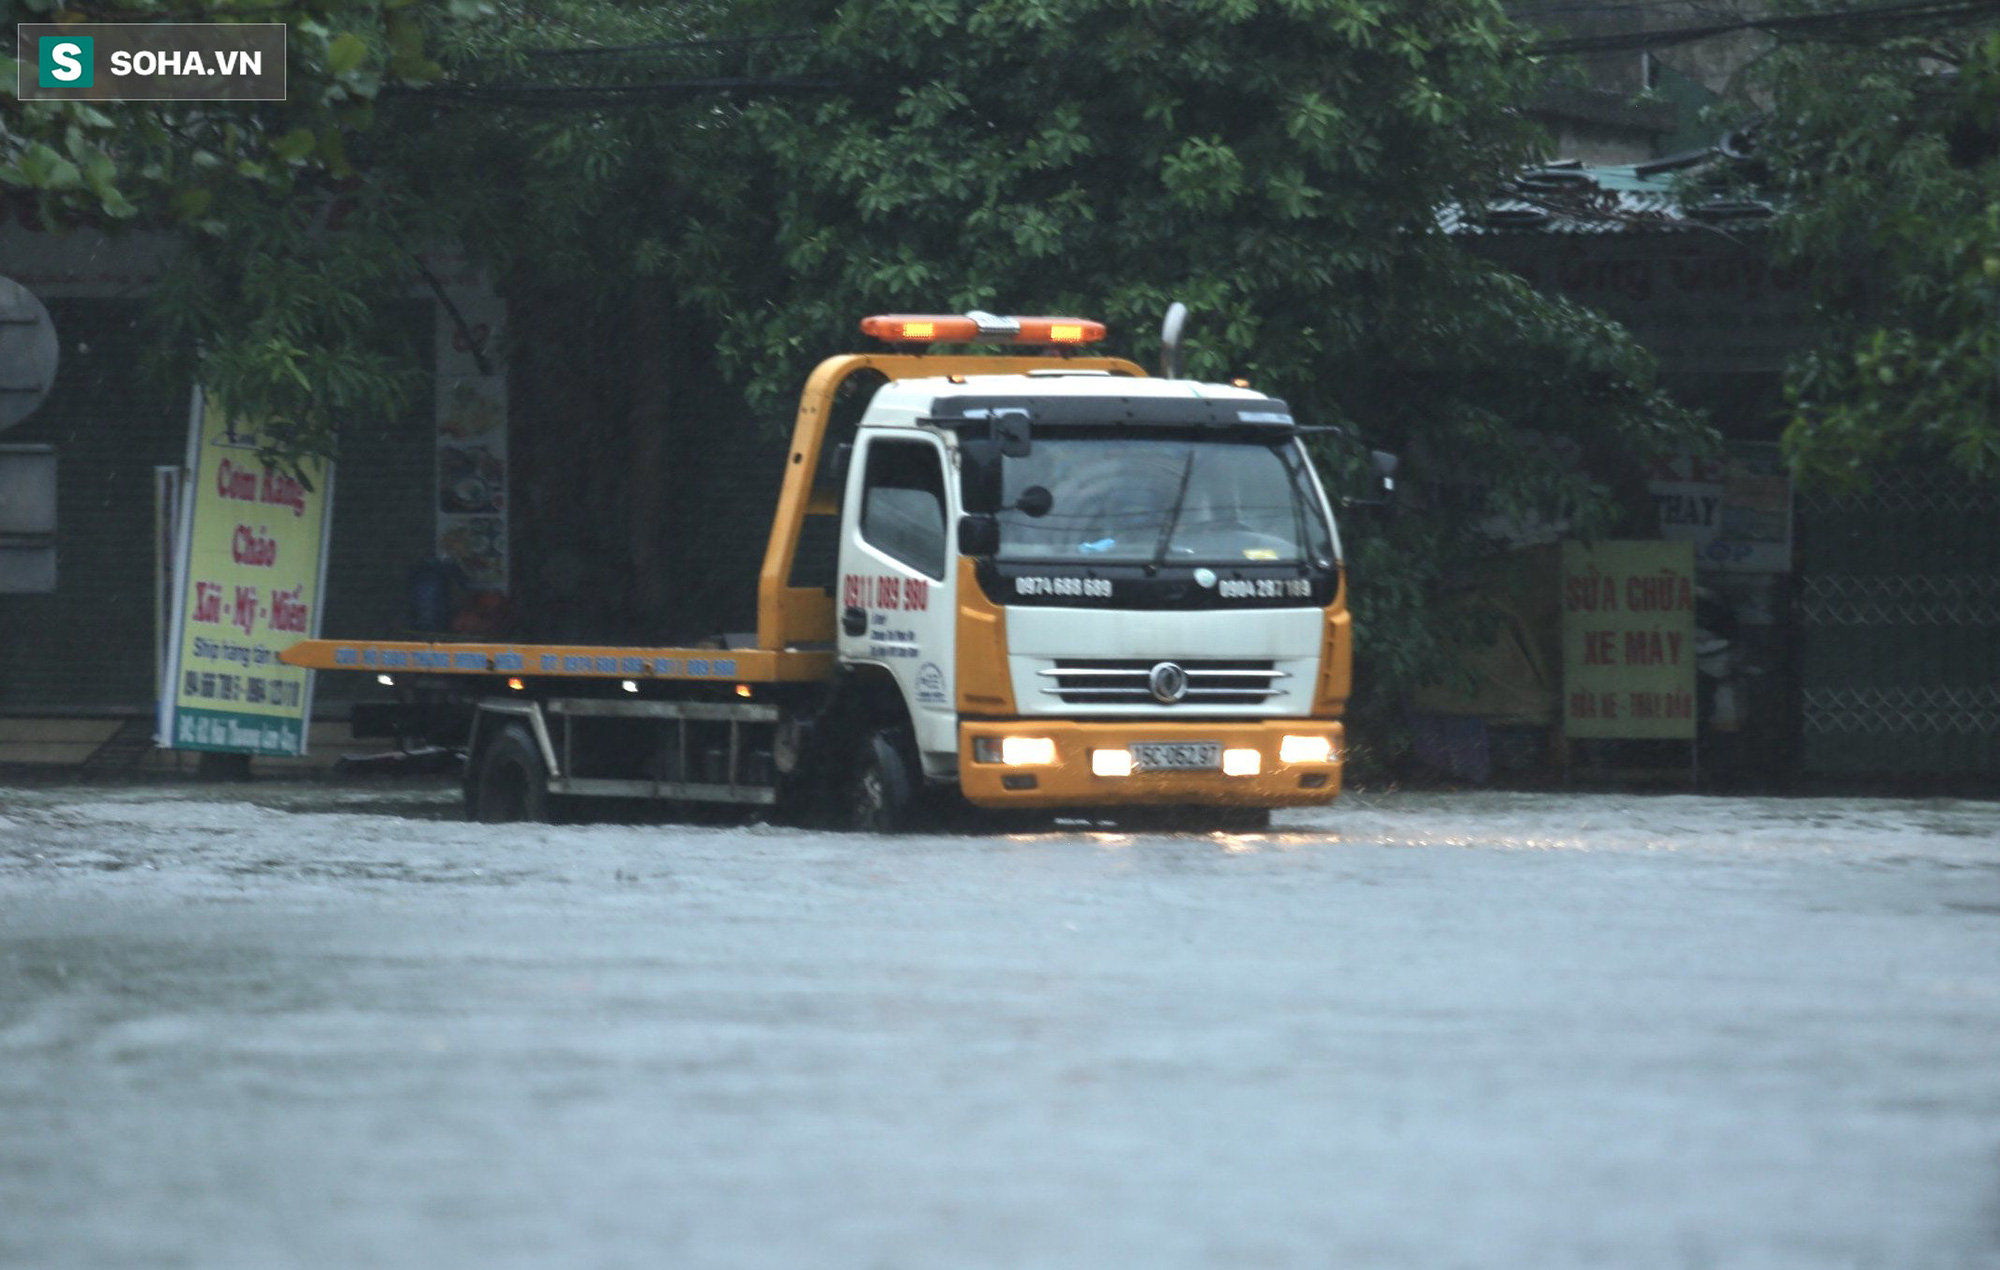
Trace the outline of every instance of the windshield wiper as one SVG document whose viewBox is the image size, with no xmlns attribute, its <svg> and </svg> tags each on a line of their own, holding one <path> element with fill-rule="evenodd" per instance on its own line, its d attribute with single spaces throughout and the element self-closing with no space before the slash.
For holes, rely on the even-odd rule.
<svg viewBox="0 0 2000 1270">
<path fill-rule="evenodd" d="M 1308 520 L 1307 505 L 1309 501 L 1317 502 L 1312 492 L 1312 485 L 1305 469 L 1305 460 L 1294 442 L 1272 448 L 1277 451 L 1281 464 L 1285 468 L 1292 493 L 1292 509 L 1295 533 L 1301 559 L 1310 560 L 1318 543 L 1312 534 Z"/>
<path fill-rule="evenodd" d="M 1196 455 L 1195 449 L 1191 447 L 1188 451 L 1174 501 L 1168 518 L 1157 543 L 1150 567 L 1150 572 L 1157 573 L 1164 561 L 1168 547 L 1181 515 Z"/>
</svg>

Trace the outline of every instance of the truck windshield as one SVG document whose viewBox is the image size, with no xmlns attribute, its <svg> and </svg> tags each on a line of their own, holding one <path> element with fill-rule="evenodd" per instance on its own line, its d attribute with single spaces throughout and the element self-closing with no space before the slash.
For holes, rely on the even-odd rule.
<svg viewBox="0 0 2000 1270">
<path fill-rule="evenodd" d="M 1000 559 L 1229 564 L 1333 559 L 1332 535 L 1297 442 L 1122 435 L 1038 433 L 1028 455 L 1004 460 Z M 1052 495 L 1047 513 L 1036 517 L 1014 507 L 1024 491 L 1039 485 Z"/>
</svg>

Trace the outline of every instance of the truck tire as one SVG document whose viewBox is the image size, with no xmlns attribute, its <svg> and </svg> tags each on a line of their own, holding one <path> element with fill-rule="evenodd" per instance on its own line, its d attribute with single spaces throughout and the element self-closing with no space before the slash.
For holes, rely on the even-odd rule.
<svg viewBox="0 0 2000 1270">
<path fill-rule="evenodd" d="M 482 752 L 476 770 L 468 775 L 468 809 L 473 819 L 486 823 L 550 820 L 550 797 L 547 785 L 548 772 L 535 739 L 524 724 L 509 724 Z"/>
<path fill-rule="evenodd" d="M 902 832 L 913 826 L 916 808 L 915 765 L 911 742 L 902 730 L 881 730 L 871 736 L 852 775 L 848 789 L 848 826 L 856 831 L 887 834 Z"/>
</svg>

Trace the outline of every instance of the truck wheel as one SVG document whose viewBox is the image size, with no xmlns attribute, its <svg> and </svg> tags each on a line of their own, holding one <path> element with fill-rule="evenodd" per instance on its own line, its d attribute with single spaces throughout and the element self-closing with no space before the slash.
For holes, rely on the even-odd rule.
<svg viewBox="0 0 2000 1270">
<path fill-rule="evenodd" d="M 913 766 L 906 737 L 898 731 L 884 730 L 873 734 L 852 777 L 849 788 L 848 824 L 860 832 L 895 833 L 908 829 L 914 817 L 915 793 Z"/>
<path fill-rule="evenodd" d="M 547 785 L 547 770 L 535 740 L 524 725 L 510 723 L 483 752 L 476 771 L 468 779 L 469 809 L 478 822 L 548 821 L 550 800 Z"/>
</svg>

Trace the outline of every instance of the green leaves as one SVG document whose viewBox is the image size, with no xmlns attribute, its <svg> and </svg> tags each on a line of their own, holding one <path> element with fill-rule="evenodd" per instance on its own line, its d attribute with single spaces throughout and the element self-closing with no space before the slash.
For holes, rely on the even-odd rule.
<svg viewBox="0 0 2000 1270">
<path fill-rule="evenodd" d="M 851 347 L 856 316 L 896 308 L 1090 313 L 1112 325 L 1112 351 L 1153 363 L 1152 336 L 1170 300 L 1191 305 L 1190 373 L 1210 380 L 1244 374 L 1313 422 L 1342 422 L 1404 456 L 1427 513 L 1386 525 L 1356 519 L 1345 525 L 1368 678 L 1386 698 L 1438 672 L 1446 656 L 1436 595 L 1455 569 L 1494 550 L 1492 523 L 1535 519 L 1603 530 L 1617 519 L 1616 487 L 1656 454 L 1703 447 L 1706 429 L 1655 392 L 1651 359 L 1616 325 L 1480 264 L 1435 233 L 1435 208 L 1465 188 L 1492 188 L 1534 150 L 1514 107 L 1530 95 L 1532 67 L 1508 54 L 1519 42 L 1497 6 L 1465 0 L 1232 0 L 1169 5 L 1133 0 L 1071 0 L 1056 23 L 1023 0 L 863 0 L 843 6 L 811 70 L 856 87 L 832 101 L 771 100 L 748 108 L 736 150 L 721 136 L 716 161 L 768 194 L 775 231 L 767 244 L 715 201 L 680 253 L 703 262 L 682 293 L 720 327 L 726 365 L 774 418 L 782 415 L 814 360 Z M 1322 457 L 1330 481 L 1365 484 L 1365 455 L 1331 446 Z"/>
<path fill-rule="evenodd" d="M 58 191 L 74 189 L 82 185 L 82 174 L 76 164 L 45 143 L 37 142 L 31 144 L 10 166 L 27 186 Z"/>
<path fill-rule="evenodd" d="M 1226 212 L 1234 205 L 1245 184 L 1244 165 L 1235 152 L 1217 136 L 1204 139 L 1191 138 L 1163 159 L 1160 172 L 1161 182 L 1175 202 L 1188 209 L 1200 212 Z"/>
<path fill-rule="evenodd" d="M 1763 67 L 1773 113 L 1759 132 L 1772 183 L 1789 198 L 1776 230 L 1785 261 L 1810 271 L 1825 324 L 1820 346 L 1793 363 L 1786 388 L 1792 412 L 1784 443 L 1802 477 L 1839 487 L 1862 485 L 1885 464 L 1913 460 L 1952 464 L 1975 478 L 2000 480 L 1991 427 L 2000 385 L 2000 146 L 1994 135 L 2000 116 L 2000 31 L 1991 22 L 1945 34 L 1854 46 L 1809 46 L 1779 50 Z"/>
<path fill-rule="evenodd" d="M 1537 513 L 1589 525 L 1608 519 L 1608 469 L 1699 440 L 1700 426 L 1653 396 L 1651 362 L 1615 326 L 1480 265 L 1434 232 L 1438 205 L 1511 174 L 1537 144 L 1514 110 L 1533 85 L 1504 14 L 1492 0 L 860 0 L 817 11 L 699 0 L 540 0 L 506 4 L 502 21 L 480 0 L 322 0 L 294 7 L 293 101 L 264 107 L 124 108 L 41 121 L 22 145 L 1 139 L 0 180 L 51 190 L 69 163 L 81 198 L 106 171 L 63 147 L 67 125 L 114 163 L 105 188 L 182 230 L 190 244 L 160 290 L 158 312 L 176 350 L 208 349 L 200 374 L 299 453 L 325 452 L 345 419 L 393 412 L 412 389 L 384 339 L 385 314 L 410 285 L 409 243 L 463 242 L 512 285 L 582 288 L 614 308 L 644 283 L 672 293 L 685 329 L 711 333 L 718 370 L 767 417 L 784 418 L 813 362 L 852 347 L 857 317 L 892 308 L 1086 313 L 1111 323 L 1111 352 L 1154 363 L 1153 334 L 1169 301 L 1191 305 L 1189 371 L 1208 380 L 1245 375 L 1312 422 L 1343 422 L 1404 457 L 1411 484 L 1438 493 L 1425 516 L 1345 525 L 1371 679 L 1387 695 L 1434 672 L 1443 653 L 1432 618 L 1438 590 L 1460 564 L 1493 549 L 1487 524 Z M 607 83 L 723 78 L 730 36 L 806 25 L 819 12 L 818 40 L 756 48 L 754 73 L 836 85 L 816 94 L 670 93 L 573 110 L 461 107 L 424 85 L 530 84 L 538 107 Z M 649 48 L 644 56 L 543 57 L 562 47 Z M 1357 455 L 1329 448 L 1324 469 L 1340 479 Z"/>
<path fill-rule="evenodd" d="M 358 69 L 367 57 L 367 45 L 362 39 L 350 32 L 344 32 L 329 43 L 326 56 L 327 70 L 335 77 L 344 76 Z"/>
</svg>

